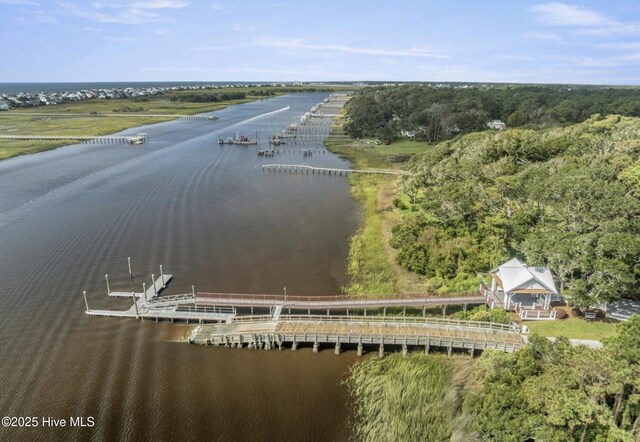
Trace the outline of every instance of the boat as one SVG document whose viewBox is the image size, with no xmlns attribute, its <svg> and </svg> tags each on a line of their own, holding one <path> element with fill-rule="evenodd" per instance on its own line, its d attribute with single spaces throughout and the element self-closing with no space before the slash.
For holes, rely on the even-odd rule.
<svg viewBox="0 0 640 442">
<path fill-rule="evenodd" d="M 257 144 L 257 139 L 252 140 L 245 136 L 241 136 L 236 138 L 233 142 L 233 144 L 240 145 L 253 145 Z"/>
</svg>

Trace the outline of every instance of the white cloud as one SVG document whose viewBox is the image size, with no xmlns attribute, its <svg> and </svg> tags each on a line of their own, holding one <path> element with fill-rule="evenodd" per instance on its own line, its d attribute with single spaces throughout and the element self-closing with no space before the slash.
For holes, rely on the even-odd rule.
<svg viewBox="0 0 640 442">
<path fill-rule="evenodd" d="M 0 0 L 0 4 L 17 5 L 39 5 L 39 3 L 29 0 Z"/>
<path fill-rule="evenodd" d="M 555 2 L 540 4 L 530 7 L 530 11 L 534 12 L 542 22 L 550 25 L 565 26 L 600 26 L 608 24 L 612 21 L 605 16 L 595 11 L 563 3 Z"/>
<path fill-rule="evenodd" d="M 530 56 L 524 55 L 514 54 L 498 53 L 496 57 L 507 60 L 525 61 L 529 61 L 534 60 L 534 58 Z"/>
<path fill-rule="evenodd" d="M 183 1 L 171 0 L 150 0 L 125 3 L 94 3 L 89 7 L 83 5 L 81 6 L 75 3 L 59 3 L 59 6 L 69 13 L 90 20 L 102 23 L 135 24 L 168 21 L 160 15 L 161 10 L 166 9 L 180 9 L 185 7 L 189 4 Z"/>
<path fill-rule="evenodd" d="M 142 40 L 139 38 L 130 37 L 114 36 L 106 36 L 102 38 L 104 39 L 103 40 L 111 42 L 121 43 L 125 43 L 138 42 Z"/>
<path fill-rule="evenodd" d="M 253 26 L 249 26 L 240 24 L 234 24 L 230 29 L 235 32 L 253 32 L 257 29 Z"/>
<path fill-rule="evenodd" d="M 149 9 L 181 9 L 189 5 L 188 3 L 183 1 L 169 0 L 150 0 L 148 1 L 144 1 L 134 2 L 131 6 L 132 8 Z"/>
<path fill-rule="evenodd" d="M 596 45 L 596 49 L 613 50 L 618 50 L 622 51 L 627 50 L 640 50 L 640 42 L 635 41 L 633 42 L 618 42 L 604 43 Z"/>
<path fill-rule="evenodd" d="M 400 49 L 377 48 L 371 47 L 356 47 L 344 45 L 328 44 L 313 44 L 301 39 L 285 39 L 263 38 L 250 43 L 233 45 L 209 46 L 192 47 L 191 51 L 199 52 L 208 51 L 228 50 L 258 47 L 302 51 L 308 55 L 309 51 L 332 52 L 377 56 L 395 57 L 430 58 L 448 59 L 453 58 L 445 54 L 425 48 L 415 47 Z"/>
<path fill-rule="evenodd" d="M 628 23 L 609 17 L 594 10 L 558 2 L 552 2 L 535 5 L 529 8 L 529 12 L 533 13 L 539 21 L 547 25 L 554 26 L 579 28 L 574 33 L 583 35 L 587 34 L 592 35 L 605 35 L 613 33 L 633 33 L 640 32 L 640 24 L 636 23 Z"/>
<path fill-rule="evenodd" d="M 561 41 L 562 37 L 559 35 L 554 33 L 544 32 L 528 32 L 523 35 L 527 38 L 544 40 L 553 41 Z"/>
<path fill-rule="evenodd" d="M 295 39 L 278 39 L 264 38 L 259 41 L 259 46 L 280 49 L 305 50 L 314 50 L 332 52 L 344 52 L 352 54 L 371 55 L 393 57 L 417 57 L 440 58 L 452 58 L 441 53 L 427 49 L 416 47 L 401 49 L 366 48 L 342 45 L 324 44 L 316 44 L 308 43 L 303 40 Z"/>
</svg>

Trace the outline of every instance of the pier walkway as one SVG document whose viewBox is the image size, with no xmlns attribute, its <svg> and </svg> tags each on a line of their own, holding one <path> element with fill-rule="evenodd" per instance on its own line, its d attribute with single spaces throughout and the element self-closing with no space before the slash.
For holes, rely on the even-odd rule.
<svg viewBox="0 0 640 442">
<path fill-rule="evenodd" d="M 356 299 L 343 296 L 327 296 L 321 297 L 272 295 L 262 294 L 242 294 L 197 292 L 195 300 L 196 305 L 207 305 L 245 307 L 267 307 L 272 308 L 278 306 L 291 309 L 307 309 L 316 310 L 335 309 L 344 310 L 353 308 L 358 309 L 396 307 L 403 307 L 407 306 L 418 307 L 437 305 L 464 305 L 485 304 L 485 296 L 468 294 L 464 296 L 453 296 L 449 297 L 420 295 L 408 297 L 377 299 Z"/>
<path fill-rule="evenodd" d="M 280 172 L 304 173 L 337 175 L 349 175 L 354 173 L 365 174 L 407 175 L 412 175 L 411 172 L 403 170 L 379 169 L 342 169 L 334 168 L 314 167 L 306 165 L 294 164 L 267 164 L 262 165 L 262 169 L 267 171 Z"/>
<path fill-rule="evenodd" d="M 472 321 L 462 321 L 434 318 L 408 318 L 386 317 L 338 316 L 281 315 L 276 321 L 270 316 L 256 316 L 237 318 L 230 324 L 218 325 L 202 325 L 195 328 L 188 339 L 190 343 L 209 345 L 223 345 L 236 348 L 242 347 L 272 349 L 276 347 L 290 346 L 291 350 L 296 350 L 299 344 L 312 345 L 314 353 L 318 351 L 321 344 L 334 346 L 336 355 L 341 351 L 341 345 L 356 345 L 358 355 L 362 355 L 364 346 L 376 346 L 380 356 L 384 355 L 384 346 L 401 346 L 403 354 L 407 353 L 409 347 L 421 347 L 428 353 L 432 347 L 446 349 L 449 354 L 455 349 L 468 351 L 472 354 L 476 351 L 490 349 L 512 352 L 526 344 L 518 326 Z"/>
<path fill-rule="evenodd" d="M 425 315 L 425 306 L 440 305 L 445 310 L 447 305 L 485 304 L 486 299 L 483 295 L 461 294 L 454 296 L 420 295 L 381 299 L 354 299 L 343 296 L 330 296 L 318 297 L 254 294 L 209 293 L 193 291 L 187 294 L 159 296 L 171 280 L 173 275 L 163 273 L 160 266 L 160 278 L 152 277 L 151 288 L 143 285 L 143 292 L 110 291 L 109 278 L 105 274 L 108 297 L 131 298 L 131 306 L 126 310 L 104 310 L 90 309 L 84 292 L 87 315 L 199 323 L 187 340 L 192 343 L 271 349 L 289 344 L 294 351 L 299 345 L 309 344 L 317 352 L 320 346 L 331 344 L 339 354 L 342 345 L 355 345 L 360 356 L 365 347 L 376 346 L 380 355 L 384 355 L 385 346 L 401 346 L 403 354 L 407 353 L 409 347 L 423 347 L 427 352 L 433 347 L 443 348 L 450 354 L 455 349 L 473 352 L 486 349 L 496 349 L 511 353 L 526 343 L 517 324 L 501 324 L 430 317 Z M 406 316 L 406 307 L 422 307 L 422 316 Z M 387 316 L 387 308 L 404 307 L 402 316 Z M 270 314 L 253 315 L 255 307 L 269 309 Z M 367 308 L 377 309 L 381 315 L 367 315 Z M 239 309 L 251 309 L 251 314 L 237 314 Z M 306 314 L 291 314 L 291 310 L 305 310 Z M 358 315 L 351 314 L 350 309 L 358 309 Z"/>
<path fill-rule="evenodd" d="M 97 118 L 104 117 L 128 118 L 135 117 L 158 118 L 174 118 L 180 120 L 198 120 L 213 121 L 219 118 L 215 116 L 199 115 L 162 114 L 151 114 L 131 112 L 115 113 L 50 113 L 28 112 L 6 112 L 0 115 L 3 116 L 23 116 L 46 117 L 60 117 L 64 118 L 79 117 L 93 117 Z"/>
<path fill-rule="evenodd" d="M 98 136 L 76 135 L 26 135 L 0 135 L 0 139 L 15 140 L 28 140 L 51 141 L 71 140 L 97 144 L 117 144 L 121 143 L 138 144 L 143 144 L 149 141 L 147 134 L 127 135 Z"/>
</svg>

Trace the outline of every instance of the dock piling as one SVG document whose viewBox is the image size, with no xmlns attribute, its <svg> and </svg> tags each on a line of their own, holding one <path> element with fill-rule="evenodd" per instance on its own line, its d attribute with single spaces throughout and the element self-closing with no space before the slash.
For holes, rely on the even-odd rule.
<svg viewBox="0 0 640 442">
<path fill-rule="evenodd" d="M 86 308 L 86 312 L 90 311 L 89 310 L 89 308 L 86 295 L 86 291 L 83 291 L 83 295 Z"/>
<path fill-rule="evenodd" d="M 136 319 L 140 318 L 139 317 L 139 314 L 136 297 L 135 296 L 135 292 L 132 291 L 131 294 L 133 302 L 133 304 L 135 308 L 136 315 Z"/>
<path fill-rule="evenodd" d="M 152 282 L 154 294 L 154 296 L 157 296 L 157 288 L 155 282 L 155 274 L 152 274 Z"/>
<path fill-rule="evenodd" d="M 107 289 L 107 293 L 110 294 L 111 292 L 109 284 L 108 274 L 105 274 L 105 277 Z"/>
<path fill-rule="evenodd" d="M 129 275 L 130 279 L 133 279 L 133 276 L 131 263 L 131 259 L 132 258 L 128 257 L 128 267 Z"/>
<path fill-rule="evenodd" d="M 143 282 L 143 295 L 146 303 L 147 302 L 148 302 L 146 291 L 146 284 L 147 283 Z"/>
<path fill-rule="evenodd" d="M 160 270 L 160 273 L 162 285 L 163 288 L 167 287 L 166 286 L 164 278 L 163 269 L 162 265 L 159 266 Z"/>
</svg>

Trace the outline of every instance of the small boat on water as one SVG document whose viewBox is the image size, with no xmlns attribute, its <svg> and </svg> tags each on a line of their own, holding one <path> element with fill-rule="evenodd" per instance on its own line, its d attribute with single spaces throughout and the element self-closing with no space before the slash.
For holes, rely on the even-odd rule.
<svg viewBox="0 0 640 442">
<path fill-rule="evenodd" d="M 257 144 L 257 135 L 255 139 L 250 139 L 245 136 L 241 136 L 236 133 L 236 138 L 228 137 L 226 139 L 222 138 L 218 139 L 218 144 L 222 145 L 226 144 L 243 145 L 253 145 Z"/>
<path fill-rule="evenodd" d="M 249 138 L 245 136 L 241 136 L 235 139 L 233 144 L 242 145 L 253 145 L 257 144 L 257 139 L 249 139 Z"/>
</svg>

